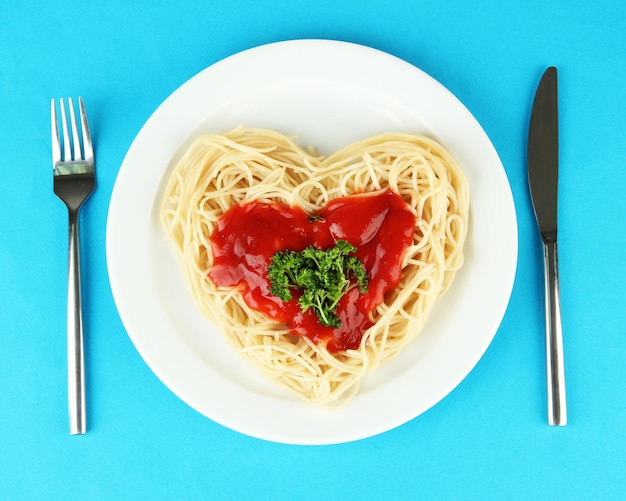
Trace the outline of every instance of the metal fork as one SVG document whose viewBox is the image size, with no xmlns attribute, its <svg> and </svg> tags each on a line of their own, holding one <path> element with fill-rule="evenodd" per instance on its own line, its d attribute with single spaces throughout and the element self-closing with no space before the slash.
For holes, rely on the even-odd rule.
<svg viewBox="0 0 626 501">
<path fill-rule="evenodd" d="M 72 100 L 68 100 L 72 136 L 68 131 L 68 124 L 64 101 L 60 98 L 62 133 L 60 138 L 55 102 L 51 99 L 52 159 L 53 165 L 54 193 L 66 204 L 69 215 L 69 268 L 67 322 L 68 374 L 68 391 L 70 434 L 84 434 L 86 430 L 86 417 L 82 313 L 81 296 L 80 259 L 79 234 L 79 211 L 83 203 L 95 189 L 95 166 L 92 142 L 83 100 L 79 96 L 81 143 Z"/>
</svg>

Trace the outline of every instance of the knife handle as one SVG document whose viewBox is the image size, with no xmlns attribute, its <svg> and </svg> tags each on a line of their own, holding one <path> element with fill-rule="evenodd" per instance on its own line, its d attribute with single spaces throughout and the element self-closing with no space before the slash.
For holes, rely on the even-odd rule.
<svg viewBox="0 0 626 501">
<path fill-rule="evenodd" d="M 560 301 L 557 242 L 553 241 L 543 242 L 544 256 L 544 262 L 546 329 L 546 344 L 548 415 L 549 424 L 555 426 L 566 426 L 567 418 L 562 332 Z"/>
</svg>

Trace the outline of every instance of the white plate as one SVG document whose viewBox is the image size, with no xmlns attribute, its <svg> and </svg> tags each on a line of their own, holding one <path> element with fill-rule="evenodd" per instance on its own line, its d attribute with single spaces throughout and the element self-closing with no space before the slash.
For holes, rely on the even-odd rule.
<svg viewBox="0 0 626 501">
<path fill-rule="evenodd" d="M 272 441 L 295 444 L 325 444 L 347 442 L 379 434 L 407 422 L 436 404 L 457 386 L 478 362 L 496 333 L 508 303 L 514 279 L 517 257 L 517 228 L 514 205 L 505 171 L 490 140 L 469 111 L 446 88 L 412 65 L 380 51 L 348 43 L 318 40 L 300 40 L 266 45 L 239 53 L 207 68 L 181 86 L 155 111 L 134 140 L 120 169 L 112 195 L 107 224 L 107 259 L 111 286 L 119 314 L 137 350 L 156 375 L 183 401 L 214 421 L 245 434 Z M 170 243 L 165 240 L 158 219 L 163 186 L 184 148 L 202 132 L 220 133 L 239 125 L 276 129 L 288 135 L 298 135 L 301 146 L 311 145 L 324 154 L 371 135 L 398 129 L 425 133 L 439 140 L 461 163 L 468 177 L 471 193 L 471 224 L 466 247 L 466 261 L 447 295 L 437 304 L 421 336 L 395 359 L 368 376 L 356 398 L 341 410 L 331 411 L 302 404 L 296 397 L 263 378 L 228 347 L 215 327 L 199 314 L 189 296 Z"/>
</svg>

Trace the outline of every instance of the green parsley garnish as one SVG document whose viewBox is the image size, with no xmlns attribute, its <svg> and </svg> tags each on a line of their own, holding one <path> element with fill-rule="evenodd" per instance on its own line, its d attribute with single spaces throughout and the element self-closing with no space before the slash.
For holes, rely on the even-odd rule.
<svg viewBox="0 0 626 501">
<path fill-rule="evenodd" d="M 284 301 L 290 301 L 293 297 L 291 289 L 298 289 L 302 292 L 298 302 L 303 313 L 309 309 L 313 308 L 321 324 L 336 328 L 341 325 L 340 318 L 335 314 L 339 300 L 351 289 L 358 286 L 362 293 L 367 292 L 368 280 L 364 266 L 358 258 L 349 254 L 357 249 L 347 241 L 338 240 L 335 246 L 324 251 L 311 246 L 300 252 L 287 250 L 275 253 L 268 268 L 268 277 L 270 281 L 270 292 Z"/>
</svg>

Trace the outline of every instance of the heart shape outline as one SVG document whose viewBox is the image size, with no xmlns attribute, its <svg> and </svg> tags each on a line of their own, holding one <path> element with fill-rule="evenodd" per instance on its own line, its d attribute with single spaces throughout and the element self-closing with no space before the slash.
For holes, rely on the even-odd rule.
<svg viewBox="0 0 626 501">
<path fill-rule="evenodd" d="M 403 132 L 382 134 L 356 142 L 327 157 L 322 157 L 297 145 L 294 140 L 276 131 L 239 127 L 222 135 L 206 135 L 197 139 L 184 154 L 170 178 L 163 203 L 162 222 L 177 251 L 195 301 L 202 312 L 217 324 L 229 343 L 262 371 L 264 376 L 276 380 L 311 402 L 340 406 L 354 396 L 364 375 L 395 356 L 419 334 L 435 302 L 449 287 L 463 260 L 462 249 L 467 231 L 469 204 L 469 191 L 463 172 L 448 152 L 437 142 L 419 134 Z M 417 219 L 414 243 L 404 259 L 402 284 L 378 309 L 375 324 L 366 333 L 359 349 L 333 356 L 306 339 L 297 338 L 259 313 L 237 303 L 237 290 L 220 290 L 206 278 L 212 259 L 208 237 L 214 230 L 220 215 L 233 205 L 253 200 L 274 201 L 299 206 L 307 212 L 313 212 L 333 199 L 352 194 L 390 189 L 401 195 L 415 210 Z M 183 223 L 195 218 L 198 223 L 190 226 Z M 301 369 L 297 375 L 293 370 L 294 364 Z"/>
</svg>

